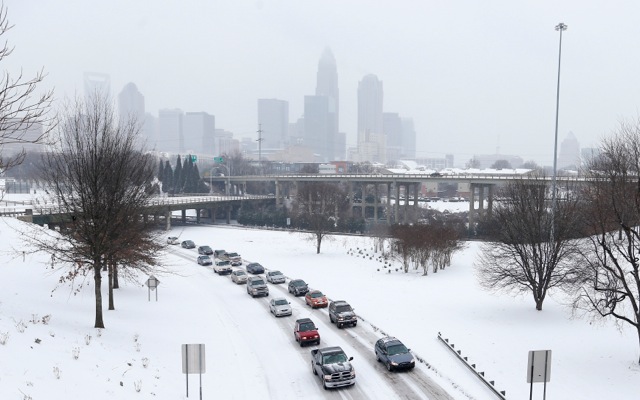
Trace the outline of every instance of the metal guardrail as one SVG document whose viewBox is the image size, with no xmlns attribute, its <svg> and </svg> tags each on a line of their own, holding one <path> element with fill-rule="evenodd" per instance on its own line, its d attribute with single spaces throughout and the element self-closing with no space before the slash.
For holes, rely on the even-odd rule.
<svg viewBox="0 0 640 400">
<path fill-rule="evenodd" d="M 468 357 L 463 357 L 460 350 L 456 350 L 454 344 L 449 342 L 449 339 L 443 338 L 440 332 L 438 332 L 438 339 L 450 349 L 463 364 L 467 366 L 488 388 L 502 400 L 506 400 L 506 391 L 499 391 L 495 388 L 494 381 L 488 381 L 485 377 L 483 372 L 477 371 L 476 364 L 472 364 L 468 362 Z"/>
</svg>

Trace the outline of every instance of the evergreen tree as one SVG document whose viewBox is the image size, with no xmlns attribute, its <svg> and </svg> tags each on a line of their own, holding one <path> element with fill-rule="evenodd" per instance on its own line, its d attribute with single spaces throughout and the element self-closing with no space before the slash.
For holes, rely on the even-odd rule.
<svg viewBox="0 0 640 400">
<path fill-rule="evenodd" d="M 174 193 L 182 193 L 183 186 L 184 186 L 182 178 L 183 176 L 183 168 L 180 155 L 178 155 L 176 165 L 173 176 L 174 188 Z"/>
<path fill-rule="evenodd" d="M 174 174 L 171 166 L 169 161 L 167 160 L 164 167 L 163 171 L 162 190 L 165 194 L 173 190 L 173 176 Z"/>
<path fill-rule="evenodd" d="M 157 176 L 159 181 L 162 182 L 164 178 L 164 164 L 162 160 L 160 160 L 159 163 L 158 173 Z"/>
<path fill-rule="evenodd" d="M 183 176 L 182 180 L 183 186 L 183 193 L 194 193 L 193 189 L 192 181 L 192 177 L 193 163 L 191 155 L 188 155 L 183 163 L 183 170 L 182 172 Z"/>
</svg>

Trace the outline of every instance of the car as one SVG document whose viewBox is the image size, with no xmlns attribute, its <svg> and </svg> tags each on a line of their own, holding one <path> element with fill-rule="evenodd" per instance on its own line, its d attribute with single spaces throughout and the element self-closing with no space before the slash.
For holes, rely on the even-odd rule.
<svg viewBox="0 0 640 400">
<path fill-rule="evenodd" d="M 289 293 L 291 293 L 295 296 L 300 296 L 304 295 L 309 291 L 308 286 L 304 280 L 300 279 L 294 279 L 290 281 L 289 280 L 288 289 Z"/>
<path fill-rule="evenodd" d="M 270 305 L 269 307 L 272 314 L 277 317 L 282 316 L 292 316 L 292 309 L 289 302 L 284 298 L 275 298 L 270 301 Z"/>
<path fill-rule="evenodd" d="M 231 279 L 234 283 L 239 284 L 243 284 L 247 283 L 248 276 L 247 275 L 244 270 L 238 269 L 237 270 L 233 270 L 231 273 Z"/>
<path fill-rule="evenodd" d="M 323 308 L 328 306 L 328 302 L 327 298 L 321 291 L 317 290 L 310 290 L 305 295 L 305 303 L 313 308 Z"/>
<path fill-rule="evenodd" d="M 172 245 L 176 245 L 180 243 L 178 237 L 173 236 L 169 236 L 167 239 L 167 243 Z"/>
<path fill-rule="evenodd" d="M 222 249 L 216 249 L 218 250 L 214 250 L 214 257 L 219 258 L 225 253 L 226 253 L 226 251 Z"/>
<path fill-rule="evenodd" d="M 409 349 L 399 340 L 394 337 L 384 337 L 375 342 L 374 351 L 378 362 L 382 362 L 389 371 L 405 369 L 413 369 L 415 366 L 415 360 Z"/>
<path fill-rule="evenodd" d="M 248 273 L 255 274 L 261 274 L 265 272 L 264 268 L 260 263 L 254 262 L 255 263 L 251 263 L 247 264 L 246 269 Z"/>
<path fill-rule="evenodd" d="M 255 276 L 248 278 L 247 283 L 247 293 L 253 297 L 260 296 L 269 296 L 269 290 L 267 285 L 265 281 L 260 277 Z"/>
<path fill-rule="evenodd" d="M 195 243 L 191 240 L 184 240 L 186 241 L 182 241 L 181 245 L 182 247 L 187 249 L 191 249 L 196 247 Z"/>
<path fill-rule="evenodd" d="M 242 265 L 242 259 L 240 255 L 238 253 L 234 252 L 225 252 L 224 254 L 219 257 L 222 259 L 228 260 L 230 261 L 232 266 L 238 266 Z"/>
<path fill-rule="evenodd" d="M 319 376 L 325 390 L 332 388 L 347 386 L 351 386 L 355 384 L 356 376 L 355 370 L 351 363 L 353 357 L 348 358 L 344 351 L 338 346 L 311 350 L 311 365 L 313 374 Z"/>
<path fill-rule="evenodd" d="M 225 275 L 230 274 L 232 273 L 232 269 L 230 261 L 226 260 L 222 260 L 216 259 L 213 268 L 214 272 L 215 272 L 220 275 Z"/>
<path fill-rule="evenodd" d="M 267 272 L 266 273 L 266 280 L 269 282 L 274 284 L 283 283 L 286 281 L 285 277 L 280 271 L 276 270 L 271 270 Z"/>
<path fill-rule="evenodd" d="M 336 323 L 339 329 L 346 325 L 350 325 L 354 327 L 357 325 L 357 317 L 352 307 L 345 301 L 341 300 L 333 301 L 329 304 L 328 312 L 329 310 L 329 318 L 331 323 Z"/>
<path fill-rule="evenodd" d="M 306 344 L 312 344 L 319 345 L 321 340 L 316 326 L 310 318 L 303 318 L 295 321 L 294 328 L 294 338 L 300 345 L 301 348 Z"/>
<path fill-rule="evenodd" d="M 198 247 L 198 253 L 204 255 L 212 255 L 213 253 L 213 251 L 210 246 L 204 245 Z"/>
<path fill-rule="evenodd" d="M 198 264 L 203 266 L 212 265 L 213 263 L 213 262 L 210 256 L 206 255 L 199 255 L 197 259 Z"/>
</svg>

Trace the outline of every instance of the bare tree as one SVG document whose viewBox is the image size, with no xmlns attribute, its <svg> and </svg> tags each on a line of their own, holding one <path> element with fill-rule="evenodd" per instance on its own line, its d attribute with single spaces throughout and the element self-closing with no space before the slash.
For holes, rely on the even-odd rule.
<svg viewBox="0 0 640 400">
<path fill-rule="evenodd" d="M 316 244 L 317 255 L 320 253 L 321 245 L 323 238 L 332 232 L 336 232 L 339 219 L 344 217 L 349 205 L 345 190 L 337 184 L 321 182 L 315 182 L 311 183 L 302 183 L 298 190 L 294 212 L 298 221 L 297 225 L 309 230 Z"/>
<path fill-rule="evenodd" d="M 578 288 L 573 306 L 576 312 L 586 312 L 595 318 L 612 318 L 621 326 L 629 323 L 636 331 L 640 343 L 640 171 L 640 119 L 634 122 L 622 122 L 615 135 L 603 141 L 600 155 L 588 161 L 589 184 L 584 193 L 588 206 L 585 218 L 589 235 L 589 249 L 584 253 L 582 282 Z"/>
<path fill-rule="evenodd" d="M 524 293 L 529 292 L 534 299 L 536 310 L 541 310 L 549 290 L 570 284 L 577 278 L 576 260 L 579 256 L 579 243 L 575 236 L 580 229 L 580 203 L 573 188 L 567 188 L 559 198 L 554 216 L 552 216 L 548 193 L 547 182 L 542 175 L 538 180 L 534 178 L 514 182 L 503 187 L 498 195 L 503 200 L 495 203 L 491 218 L 493 222 L 487 225 L 495 227 L 490 242 L 483 244 L 481 253 L 476 265 L 478 278 L 482 286 L 488 290 Z M 550 241 L 552 224 L 554 224 L 554 241 Z"/>
<path fill-rule="evenodd" d="M 144 208 L 153 191 L 152 184 L 156 159 L 142 153 L 135 146 L 139 127 L 132 121 L 117 121 L 112 105 L 104 98 L 97 97 L 87 102 L 78 101 L 67 110 L 59 127 L 59 144 L 47 153 L 43 160 L 42 177 L 61 214 L 69 216 L 71 221 L 64 225 L 59 236 L 53 233 L 27 238 L 35 247 L 50 253 L 59 266 L 68 268 L 67 273 L 60 278 L 61 282 L 72 281 L 92 270 L 95 286 L 95 327 L 104 328 L 102 308 L 101 273 L 103 267 L 113 268 L 118 265 L 148 269 L 158 264 L 158 257 L 161 246 L 152 233 L 143 223 Z M 109 308 L 113 308 L 112 297 Z M 113 282 L 110 278 L 110 290 Z"/>
<path fill-rule="evenodd" d="M 12 75 L 5 70 L 0 79 L 0 172 L 4 171 L 22 163 L 26 154 L 25 145 L 34 144 L 44 144 L 47 135 L 54 125 L 54 119 L 48 115 L 53 98 L 53 91 L 50 90 L 38 95 L 35 91 L 46 76 L 41 69 L 33 78 L 28 78 L 23 75 L 22 71 L 16 75 Z M 4 35 L 14 26 L 9 23 L 7 16 L 7 9 L 2 2 L 0 6 L 0 36 Z M 13 49 L 6 40 L 0 50 L 0 62 L 12 54 Z"/>
</svg>

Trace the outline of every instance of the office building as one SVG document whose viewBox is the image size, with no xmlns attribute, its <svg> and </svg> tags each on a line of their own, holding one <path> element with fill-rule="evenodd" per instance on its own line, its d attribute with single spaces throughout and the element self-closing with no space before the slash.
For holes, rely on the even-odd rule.
<svg viewBox="0 0 640 400">
<path fill-rule="evenodd" d="M 261 132 L 260 136 L 261 142 L 261 146 L 263 150 L 281 150 L 289 145 L 289 106 L 287 101 L 275 99 L 258 99 L 258 121 Z"/>
</svg>

